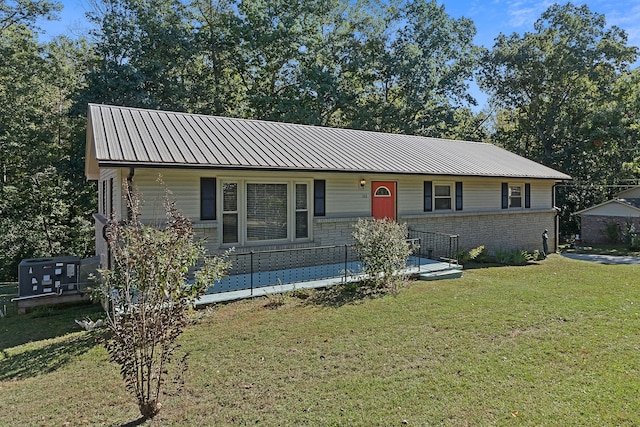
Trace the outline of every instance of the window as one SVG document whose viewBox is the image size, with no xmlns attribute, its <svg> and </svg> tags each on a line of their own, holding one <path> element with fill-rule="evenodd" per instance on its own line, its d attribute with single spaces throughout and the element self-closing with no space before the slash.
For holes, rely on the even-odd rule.
<svg viewBox="0 0 640 427">
<path fill-rule="evenodd" d="M 514 209 L 525 207 L 530 207 L 530 188 L 528 185 L 509 183 L 502 183 L 502 209 Z M 523 195 L 523 186 L 525 191 Z M 523 203 L 523 197 L 524 195 L 524 206 Z"/>
<path fill-rule="evenodd" d="M 456 203 L 455 210 L 459 211 L 463 210 L 463 183 L 461 182 L 456 182 L 455 185 L 456 191 L 455 195 L 456 199 Z"/>
<path fill-rule="evenodd" d="M 434 206 L 435 210 L 452 210 L 452 199 L 451 184 L 434 184 Z"/>
<path fill-rule="evenodd" d="M 102 183 L 102 201 L 101 208 L 102 206 L 102 211 L 101 213 L 106 217 L 108 217 L 107 206 L 107 180 L 103 180 Z"/>
<path fill-rule="evenodd" d="M 325 211 L 325 192 L 326 180 L 314 180 L 314 216 L 325 216 L 326 212 Z"/>
<path fill-rule="evenodd" d="M 518 185 L 509 185 L 509 208 L 522 208 L 522 187 Z"/>
<path fill-rule="evenodd" d="M 424 181 L 424 212 L 430 212 L 433 210 L 432 205 L 432 181 Z"/>
<path fill-rule="evenodd" d="M 224 182 L 222 188 L 223 193 L 222 220 L 222 243 L 235 243 L 239 242 L 238 235 L 239 226 L 238 221 L 238 184 L 234 182 Z"/>
<path fill-rule="evenodd" d="M 307 184 L 299 183 L 295 185 L 295 234 L 295 238 L 308 238 L 308 221 L 307 192 Z"/>
<path fill-rule="evenodd" d="M 259 184 L 249 183 L 247 186 L 246 233 L 247 241 L 254 241 L 287 239 L 287 184 Z"/>
<path fill-rule="evenodd" d="M 222 194 L 220 214 L 222 215 L 221 228 L 221 238 L 223 244 L 237 244 L 241 245 L 254 243 L 278 241 L 295 241 L 299 239 L 309 239 L 312 233 L 310 222 L 311 211 L 310 186 L 311 181 L 305 182 L 286 181 L 278 182 L 252 182 L 243 180 L 233 181 L 223 181 L 221 187 Z"/>
<path fill-rule="evenodd" d="M 200 216 L 201 220 L 216 220 L 216 178 L 201 178 L 200 187 Z"/>
<path fill-rule="evenodd" d="M 110 217 L 113 215 L 114 209 L 114 178 L 110 178 L 109 185 L 109 198 L 108 213 Z"/>
<path fill-rule="evenodd" d="M 376 190 L 374 196 L 379 197 L 391 197 L 391 193 L 390 191 L 387 187 L 383 186 L 376 188 Z"/>
</svg>

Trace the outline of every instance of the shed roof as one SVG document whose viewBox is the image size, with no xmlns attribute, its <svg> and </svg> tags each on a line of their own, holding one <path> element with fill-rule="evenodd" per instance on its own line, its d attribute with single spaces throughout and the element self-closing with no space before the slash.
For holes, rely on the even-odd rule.
<svg viewBox="0 0 640 427">
<path fill-rule="evenodd" d="M 98 179 L 100 167 L 144 167 L 259 169 L 299 171 L 303 170 L 462 176 L 480 176 L 569 180 L 569 176 L 491 144 L 365 131 L 201 115 L 94 104 L 89 104 L 88 111 L 86 171 L 88 179 Z"/>
<path fill-rule="evenodd" d="M 636 198 L 619 198 L 615 199 L 612 199 L 579 211 L 575 212 L 574 215 L 593 215 L 616 216 L 640 216 L 640 199 Z M 610 210 L 606 209 L 611 207 L 616 207 L 618 212 L 614 215 Z"/>
</svg>

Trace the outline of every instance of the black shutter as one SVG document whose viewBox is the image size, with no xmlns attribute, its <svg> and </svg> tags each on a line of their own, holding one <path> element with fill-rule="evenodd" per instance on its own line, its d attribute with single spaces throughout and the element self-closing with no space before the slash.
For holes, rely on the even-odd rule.
<svg viewBox="0 0 640 427">
<path fill-rule="evenodd" d="M 509 188 L 508 183 L 502 183 L 502 209 L 508 209 L 509 203 Z"/>
<path fill-rule="evenodd" d="M 314 216 L 325 216 L 326 212 L 325 202 L 326 198 L 325 190 L 326 184 L 326 180 L 314 180 Z"/>
<path fill-rule="evenodd" d="M 455 207 L 456 211 L 460 211 L 463 210 L 463 183 L 461 182 L 456 182 L 455 185 L 455 192 L 456 202 Z"/>
<path fill-rule="evenodd" d="M 216 220 L 216 178 L 201 178 L 200 187 L 200 204 L 201 210 L 200 214 L 201 220 Z"/>
<path fill-rule="evenodd" d="M 433 210 L 432 203 L 432 181 L 424 181 L 424 211 L 426 212 L 430 212 Z"/>
<path fill-rule="evenodd" d="M 531 206 L 531 187 L 529 183 L 525 183 L 525 208 L 530 208 Z"/>
</svg>

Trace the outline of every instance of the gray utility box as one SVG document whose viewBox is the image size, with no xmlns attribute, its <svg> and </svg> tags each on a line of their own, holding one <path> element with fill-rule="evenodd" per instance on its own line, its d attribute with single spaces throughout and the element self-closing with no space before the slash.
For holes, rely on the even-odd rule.
<svg viewBox="0 0 640 427">
<path fill-rule="evenodd" d="M 50 294 L 77 293 L 81 262 L 79 257 L 71 256 L 61 257 L 43 258 L 25 259 L 21 261 L 18 268 L 19 290 L 19 297 L 24 297 Z"/>
</svg>

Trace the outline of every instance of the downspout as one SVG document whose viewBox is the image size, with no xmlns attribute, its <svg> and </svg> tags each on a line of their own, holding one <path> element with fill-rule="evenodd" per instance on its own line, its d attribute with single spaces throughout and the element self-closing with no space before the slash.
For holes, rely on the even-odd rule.
<svg viewBox="0 0 640 427">
<path fill-rule="evenodd" d="M 555 211 L 554 222 L 554 248 L 553 252 L 557 252 L 559 246 L 558 241 L 559 243 L 559 216 L 561 209 L 556 206 L 556 188 L 558 185 L 557 181 L 553 186 L 552 191 L 552 206 Z M 564 181 L 561 182 L 564 183 Z"/>
</svg>

